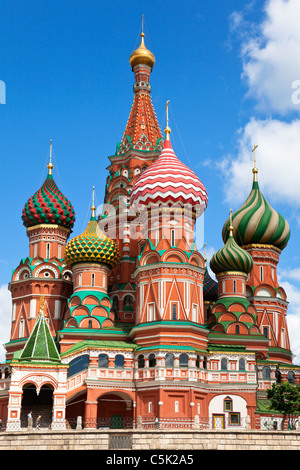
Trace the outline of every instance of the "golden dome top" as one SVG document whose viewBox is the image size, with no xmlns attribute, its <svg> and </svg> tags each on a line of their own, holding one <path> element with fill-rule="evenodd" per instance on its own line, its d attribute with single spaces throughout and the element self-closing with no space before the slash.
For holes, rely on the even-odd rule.
<svg viewBox="0 0 300 470">
<path fill-rule="evenodd" d="M 141 36 L 141 42 L 139 47 L 134 51 L 132 53 L 129 59 L 130 65 L 132 68 L 136 65 L 140 64 L 144 64 L 149 66 L 153 69 L 155 62 L 155 58 L 153 53 L 147 49 L 144 43 L 144 34 L 142 31 Z"/>
</svg>

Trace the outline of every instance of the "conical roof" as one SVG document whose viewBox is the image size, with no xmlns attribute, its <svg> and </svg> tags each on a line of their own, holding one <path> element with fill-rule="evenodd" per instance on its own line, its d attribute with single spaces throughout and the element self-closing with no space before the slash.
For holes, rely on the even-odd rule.
<svg viewBox="0 0 300 470">
<path fill-rule="evenodd" d="M 19 358 L 20 362 L 26 361 L 27 362 L 35 362 L 60 363 L 60 356 L 57 349 L 54 341 L 50 332 L 48 324 L 44 315 L 43 311 L 41 310 L 36 320 L 36 322 L 31 334 L 26 343 L 23 349 Z"/>
</svg>

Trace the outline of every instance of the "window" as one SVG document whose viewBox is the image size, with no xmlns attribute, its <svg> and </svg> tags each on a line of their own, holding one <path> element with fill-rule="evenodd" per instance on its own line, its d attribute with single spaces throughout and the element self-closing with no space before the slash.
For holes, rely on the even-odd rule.
<svg viewBox="0 0 300 470">
<path fill-rule="evenodd" d="M 196 367 L 199 368 L 200 368 L 200 357 L 201 356 L 197 355 L 196 360 Z"/>
<path fill-rule="evenodd" d="M 174 357 L 171 353 L 167 353 L 169 354 L 166 354 L 165 361 L 165 365 L 166 367 L 170 367 L 173 368 L 174 366 Z"/>
<path fill-rule="evenodd" d="M 174 410 L 176 413 L 179 412 L 179 401 L 175 401 L 175 410 Z"/>
<path fill-rule="evenodd" d="M 236 280 L 233 280 L 233 293 L 236 293 Z"/>
<path fill-rule="evenodd" d="M 172 304 L 172 320 L 175 321 L 177 320 L 177 304 Z"/>
<path fill-rule="evenodd" d="M 19 336 L 20 338 L 24 337 L 24 319 L 21 319 L 19 325 Z"/>
<path fill-rule="evenodd" d="M 138 358 L 138 368 L 144 368 L 145 366 L 145 362 L 144 357 L 143 355 L 139 355 Z"/>
<path fill-rule="evenodd" d="M 98 363 L 98 367 L 103 368 L 108 368 L 108 356 L 105 354 L 100 354 L 99 356 Z"/>
<path fill-rule="evenodd" d="M 115 368 L 123 368 L 124 366 L 124 356 L 122 355 L 116 355 L 115 358 Z"/>
<path fill-rule="evenodd" d="M 80 273 L 78 277 L 78 286 L 81 286 L 82 284 L 82 274 Z"/>
<path fill-rule="evenodd" d="M 263 329 L 263 333 L 266 339 L 267 337 L 267 340 L 269 335 L 268 332 L 269 334 L 268 328 L 269 327 L 264 327 Z"/>
<path fill-rule="evenodd" d="M 46 259 L 49 259 L 50 257 L 50 243 L 47 243 L 46 246 Z"/>
<path fill-rule="evenodd" d="M 295 381 L 295 376 L 293 371 L 289 371 L 288 374 L 288 382 L 290 383 L 294 383 Z"/>
<path fill-rule="evenodd" d="M 153 353 L 149 355 L 149 367 L 154 367 L 156 366 L 156 362 L 155 353 L 154 355 Z"/>
<path fill-rule="evenodd" d="M 188 367 L 188 358 L 187 354 L 183 353 L 184 354 L 180 354 L 179 359 L 179 367 Z"/>
<path fill-rule="evenodd" d="M 263 266 L 260 266 L 260 281 L 263 281 Z"/>
<path fill-rule="evenodd" d="M 207 358 L 205 355 L 203 362 L 203 368 L 206 369 L 207 369 Z"/>
<path fill-rule="evenodd" d="M 155 239 L 156 237 L 156 245 L 158 245 L 159 241 L 159 230 L 156 230 Z"/>
<path fill-rule="evenodd" d="M 228 366 L 228 364 L 227 366 L 228 362 L 226 358 L 222 358 L 221 361 L 221 370 L 227 370 Z"/>
<path fill-rule="evenodd" d="M 89 320 L 88 323 L 88 328 L 91 329 L 93 328 L 92 320 Z"/>
<path fill-rule="evenodd" d="M 269 367 L 263 367 L 262 372 L 263 379 L 270 379 L 271 377 L 271 375 Z"/>
<path fill-rule="evenodd" d="M 231 412 L 230 414 L 229 412 L 229 424 L 232 425 L 240 425 L 240 413 Z"/>
<path fill-rule="evenodd" d="M 58 257 L 60 260 L 61 256 L 61 246 L 59 243 L 58 248 Z"/>
<path fill-rule="evenodd" d="M 241 371 L 245 371 L 246 369 L 245 364 L 245 360 L 244 358 L 240 358 L 239 361 L 239 370 Z"/>
<path fill-rule="evenodd" d="M 89 357 L 88 355 L 84 355 L 74 359 L 69 363 L 68 376 L 69 377 L 78 373 L 88 368 L 89 366 Z"/>
<path fill-rule="evenodd" d="M 175 244 L 175 230 L 171 230 L 171 246 L 174 246 Z"/>
<path fill-rule="evenodd" d="M 95 286 L 95 275 L 96 274 L 92 273 L 91 278 L 91 286 Z"/>
<path fill-rule="evenodd" d="M 224 400 L 224 411 L 232 411 L 232 399 L 230 397 L 226 397 Z"/>
<path fill-rule="evenodd" d="M 152 402 L 148 402 L 148 412 L 151 413 L 152 411 Z"/>
<path fill-rule="evenodd" d="M 241 326 L 237 325 L 235 327 L 235 334 L 240 334 L 240 327 Z"/>
<path fill-rule="evenodd" d="M 147 321 L 149 322 L 154 321 L 154 303 L 151 303 L 147 305 Z"/>
</svg>

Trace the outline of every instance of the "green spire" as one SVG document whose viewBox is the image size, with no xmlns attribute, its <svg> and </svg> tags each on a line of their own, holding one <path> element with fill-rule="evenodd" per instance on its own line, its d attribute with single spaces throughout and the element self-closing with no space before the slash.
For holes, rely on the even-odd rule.
<svg viewBox="0 0 300 470">
<path fill-rule="evenodd" d="M 50 332 L 48 324 L 46 320 L 43 312 L 44 304 L 44 299 L 42 296 L 40 307 L 40 311 L 36 321 L 35 325 L 29 338 L 28 339 L 20 356 L 19 361 L 35 362 L 60 363 L 60 356 Z"/>
</svg>

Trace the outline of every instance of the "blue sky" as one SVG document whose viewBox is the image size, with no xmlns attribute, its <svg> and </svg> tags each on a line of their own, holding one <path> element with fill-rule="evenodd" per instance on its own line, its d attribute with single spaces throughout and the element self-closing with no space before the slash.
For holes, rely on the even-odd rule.
<svg viewBox="0 0 300 470">
<path fill-rule="evenodd" d="M 292 236 L 288 246 L 282 253 L 279 268 L 280 278 L 290 297 L 290 319 L 295 353 L 300 352 L 296 331 L 300 331 L 300 266 L 299 258 L 300 224 L 299 158 L 300 146 L 300 104 L 295 100 L 300 72 L 295 55 L 300 49 L 300 9 L 298 0 L 219 0 L 143 1 L 41 0 L 2 0 L 0 8 L 0 79 L 6 85 L 6 104 L 0 104 L 1 206 L 2 210 L 0 268 L 0 339 L 7 340 L 10 311 L 7 287 L 12 271 L 28 253 L 28 239 L 21 220 L 22 209 L 26 201 L 40 186 L 46 177 L 50 138 L 53 142 L 54 178 L 58 186 L 71 201 L 75 209 L 77 219 L 72 236 L 81 233 L 86 226 L 94 185 L 97 204 L 102 204 L 109 160 L 122 136 L 132 104 L 134 77 L 129 65 L 129 57 L 140 41 L 141 18 L 143 14 L 146 46 L 155 54 L 156 62 L 151 78 L 153 104 L 162 130 L 165 125 L 165 102 L 170 99 L 170 118 L 172 144 L 177 156 L 195 171 L 207 188 L 209 202 L 204 217 L 205 240 L 209 256 L 222 246 L 221 230 L 231 208 L 235 211 L 244 201 L 251 190 L 252 148 L 254 143 L 260 145 L 257 150 L 260 186 L 266 198 L 290 223 Z"/>
</svg>

